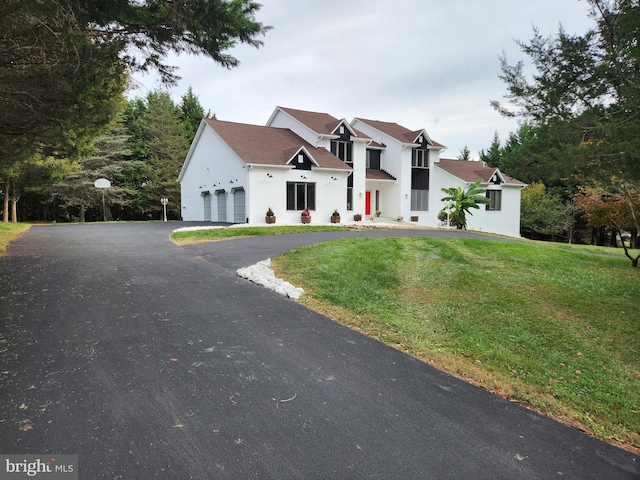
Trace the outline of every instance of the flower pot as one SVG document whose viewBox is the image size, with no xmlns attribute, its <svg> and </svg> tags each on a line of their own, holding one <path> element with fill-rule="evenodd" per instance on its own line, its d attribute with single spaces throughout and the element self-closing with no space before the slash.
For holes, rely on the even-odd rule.
<svg viewBox="0 0 640 480">
<path fill-rule="evenodd" d="M 274 216 L 266 216 L 265 218 L 265 222 L 268 224 L 275 224 L 276 222 L 276 217 Z"/>
<path fill-rule="evenodd" d="M 309 224 L 311 221 L 311 216 L 301 216 L 301 222 L 304 224 Z"/>
<path fill-rule="evenodd" d="M 355 214 L 354 217 L 354 221 L 361 221 L 362 219 L 362 215 L 360 214 Z"/>
<path fill-rule="evenodd" d="M 331 223 L 340 223 L 340 216 L 331 216 L 330 219 L 331 219 Z"/>
</svg>

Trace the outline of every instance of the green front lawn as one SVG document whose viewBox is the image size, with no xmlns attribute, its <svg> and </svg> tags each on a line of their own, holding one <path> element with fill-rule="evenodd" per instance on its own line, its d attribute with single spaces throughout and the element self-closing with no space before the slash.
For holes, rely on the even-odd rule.
<svg viewBox="0 0 640 480">
<path fill-rule="evenodd" d="M 340 321 L 498 394 L 594 434 L 600 438 L 625 445 L 629 448 L 640 447 L 640 272 L 625 258 L 557 248 L 554 244 L 524 244 L 472 239 L 421 238 L 344 239 L 310 247 L 302 247 L 275 260 L 274 267 L 278 275 L 306 290 L 301 302 Z"/>
</svg>

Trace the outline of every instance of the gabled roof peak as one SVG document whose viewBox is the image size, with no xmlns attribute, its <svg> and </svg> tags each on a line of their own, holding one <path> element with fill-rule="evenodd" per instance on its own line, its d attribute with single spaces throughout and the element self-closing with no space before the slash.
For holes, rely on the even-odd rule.
<svg viewBox="0 0 640 480">
<path fill-rule="evenodd" d="M 292 157 L 303 150 L 317 166 L 326 168 L 349 169 L 351 168 L 325 149 L 313 146 L 288 129 L 223 121 L 219 120 L 205 119 L 206 124 L 246 163 L 260 165 L 286 166 Z"/>
<path fill-rule="evenodd" d="M 524 187 L 526 184 L 516 179 L 503 174 L 497 167 L 488 167 L 484 162 L 453 159 L 441 159 L 434 164 L 449 173 L 468 183 L 474 183 L 480 179 L 484 183 L 495 183 L 494 179 L 494 175 L 498 176 L 499 183 L 520 186 Z"/>
<path fill-rule="evenodd" d="M 320 135 L 332 135 L 341 122 L 339 119 L 327 113 L 315 112 L 296 109 L 286 107 L 278 106 L 276 110 L 279 110 L 289 115 L 315 132 Z"/>
<path fill-rule="evenodd" d="M 434 141 L 430 138 L 425 129 L 416 130 L 414 131 L 407 128 L 394 122 L 389 122 L 360 118 L 356 117 L 356 120 L 378 130 L 402 143 L 422 143 L 418 141 L 420 135 L 424 135 L 425 139 L 429 145 L 440 148 L 445 148 L 444 145 Z"/>
</svg>

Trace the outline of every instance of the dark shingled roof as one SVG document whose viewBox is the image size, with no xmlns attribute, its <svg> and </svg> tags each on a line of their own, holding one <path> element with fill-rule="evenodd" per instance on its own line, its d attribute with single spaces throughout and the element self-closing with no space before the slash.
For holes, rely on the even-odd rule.
<svg viewBox="0 0 640 480">
<path fill-rule="evenodd" d="M 494 174 L 499 169 L 495 167 L 486 167 L 482 162 L 448 159 L 440 159 L 435 165 L 466 182 L 474 183 L 481 179 L 484 182 L 489 182 Z M 523 186 L 527 184 L 508 176 L 500 173 L 505 180 L 506 184 L 521 185 Z"/>
<path fill-rule="evenodd" d="M 284 166 L 300 148 L 304 147 L 318 164 L 321 168 L 331 168 L 348 170 L 352 168 L 324 148 L 317 148 L 305 141 L 288 129 L 261 126 L 208 119 L 204 120 L 244 162 L 249 164 L 270 165 Z"/>
<path fill-rule="evenodd" d="M 397 179 L 384 170 L 366 169 L 366 180 L 390 180 L 394 181 Z"/>
<path fill-rule="evenodd" d="M 356 119 L 380 131 L 403 143 L 414 143 L 418 136 L 423 133 L 423 130 L 412 131 L 396 123 L 365 119 L 361 118 Z M 432 140 L 431 145 L 438 147 L 444 147 L 443 145 Z"/>
<path fill-rule="evenodd" d="M 287 113 L 302 123 L 310 128 L 315 132 L 322 135 L 331 135 L 341 122 L 342 121 L 326 113 L 311 112 L 284 107 L 277 107 L 281 110 Z"/>
<path fill-rule="evenodd" d="M 329 135 L 333 134 L 338 126 L 342 123 L 343 119 L 338 119 L 326 113 L 315 112 L 300 110 L 279 106 L 277 108 L 285 112 L 320 135 Z M 345 121 L 345 124 L 355 132 L 357 138 L 369 139 L 368 136 L 354 128 Z"/>
</svg>

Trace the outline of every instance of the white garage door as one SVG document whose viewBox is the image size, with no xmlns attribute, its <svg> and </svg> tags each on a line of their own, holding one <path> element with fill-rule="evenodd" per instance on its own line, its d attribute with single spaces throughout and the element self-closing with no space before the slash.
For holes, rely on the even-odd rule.
<svg viewBox="0 0 640 480">
<path fill-rule="evenodd" d="M 224 191 L 216 192 L 218 210 L 218 222 L 227 222 L 227 216 L 226 212 L 227 208 L 226 201 L 226 195 Z"/>
<path fill-rule="evenodd" d="M 238 189 L 234 191 L 234 223 L 245 223 L 246 219 L 245 210 L 245 191 L 242 189 Z"/>
<path fill-rule="evenodd" d="M 212 202 L 212 197 L 210 193 L 207 193 L 203 195 L 204 208 L 204 221 L 211 221 L 212 219 L 211 215 L 212 211 L 211 212 Z"/>
</svg>

